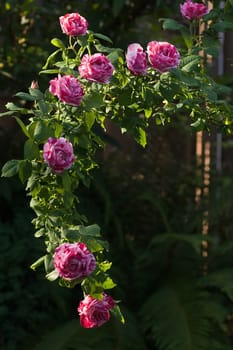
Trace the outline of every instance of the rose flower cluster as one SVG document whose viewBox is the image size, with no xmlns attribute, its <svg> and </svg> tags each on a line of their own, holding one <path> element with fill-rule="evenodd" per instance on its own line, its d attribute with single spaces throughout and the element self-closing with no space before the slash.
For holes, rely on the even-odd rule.
<svg viewBox="0 0 233 350">
<path fill-rule="evenodd" d="M 134 43 L 129 45 L 125 56 L 127 69 L 134 75 L 146 75 L 149 67 L 161 73 L 166 72 L 173 68 L 178 68 L 180 61 L 180 54 L 175 46 L 167 42 L 156 41 L 152 41 L 147 44 L 146 53 L 140 44 Z M 74 243 L 64 242 L 56 248 L 53 256 L 54 266 L 55 270 L 60 278 L 69 281 L 77 280 L 82 281 L 96 270 L 97 263 L 94 254 L 91 253 L 83 242 L 76 242 Z M 77 311 L 80 317 L 80 322 L 83 327 L 88 328 L 99 327 L 110 319 L 110 311 L 115 305 L 113 298 L 105 293 L 102 293 L 102 297 L 97 299 L 90 295 L 86 295 L 79 305 Z M 72 143 L 64 137 L 54 138 L 50 137 L 44 145 L 43 150 L 43 158 L 45 163 L 51 168 L 54 173 L 58 175 L 71 168 L 75 161 L 75 157 Z M 103 84 L 108 84 L 114 72 L 114 68 L 108 57 L 101 53 L 97 53 L 91 54 L 89 53 L 82 56 L 80 64 L 77 68 L 80 78 L 88 81 Z M 75 77 L 71 75 L 59 75 L 50 81 L 49 92 L 53 95 L 57 97 L 60 102 L 77 107 L 81 104 L 84 94 L 84 90 L 80 81 Z M 60 24 L 62 32 L 69 36 L 81 36 L 86 35 L 88 27 L 88 21 L 78 13 L 71 13 L 60 17 Z M 184 4 L 180 5 L 180 10 L 183 17 L 189 20 L 199 18 L 208 13 L 208 9 L 204 4 L 192 2 L 191 0 L 187 0 Z M 37 84 L 33 81 L 32 88 L 37 88 Z"/>
<path fill-rule="evenodd" d="M 73 243 L 62 243 L 56 248 L 53 256 L 55 269 L 58 273 L 59 276 L 65 280 L 71 281 L 77 279 L 81 280 L 90 275 L 96 268 L 96 261 L 94 255 L 89 251 L 84 243 L 80 242 Z M 94 298 L 90 295 L 85 296 L 78 306 L 77 311 L 79 313 L 81 326 L 85 328 L 92 328 L 101 326 L 110 319 L 110 311 L 115 305 L 113 298 L 105 293 L 103 293 L 101 299 Z"/>
<path fill-rule="evenodd" d="M 173 68 L 178 68 L 180 61 L 180 54 L 175 46 L 167 42 L 152 41 L 147 44 L 147 48 L 146 53 L 142 47 L 139 43 L 133 43 L 128 46 L 126 54 L 126 60 L 127 68 L 135 75 L 146 75 L 148 66 L 147 59 L 150 66 L 154 69 L 161 73 L 166 72 Z M 202 3 L 192 2 L 192 0 L 186 0 L 184 4 L 180 4 L 180 10 L 182 15 L 185 19 L 192 20 L 199 19 L 205 15 L 209 13 L 208 7 Z"/>
<path fill-rule="evenodd" d="M 77 242 L 73 243 L 65 242 L 59 245 L 54 251 L 53 260 L 54 267 L 59 277 L 67 281 L 72 281 L 76 280 L 81 281 L 87 277 L 95 271 L 97 265 L 95 257 L 83 242 Z M 79 305 L 77 311 L 80 316 L 80 323 L 85 328 L 99 327 L 110 319 L 110 311 L 115 305 L 113 298 L 105 293 L 102 293 L 102 297 L 98 300 L 90 295 L 86 295 Z M 50 137 L 44 145 L 43 150 L 43 160 L 51 168 L 54 173 L 58 175 L 71 168 L 75 161 L 75 157 L 72 143 L 64 137 L 55 138 Z M 86 54 L 82 57 L 78 70 L 81 78 L 93 82 L 104 84 L 108 84 L 114 72 L 114 68 L 109 59 L 103 53 L 96 53 L 92 55 Z M 49 92 L 58 98 L 63 103 L 73 106 L 78 107 L 81 103 L 84 94 L 84 90 L 80 81 L 75 77 L 71 75 L 60 75 L 49 81 Z M 86 34 L 88 26 L 87 20 L 78 13 L 71 13 L 60 17 L 60 25 L 63 33 L 70 36 L 81 36 Z M 31 88 L 38 88 L 37 82 L 33 82 Z"/>
<path fill-rule="evenodd" d="M 134 75 L 145 75 L 147 72 L 147 56 L 151 67 L 161 73 L 169 71 L 172 68 L 178 68 L 180 61 L 180 54 L 175 46 L 167 42 L 152 41 L 147 44 L 147 52 L 144 52 L 140 44 L 136 43 L 130 44 L 127 49 L 126 55 L 126 59 L 127 67 Z"/>
</svg>

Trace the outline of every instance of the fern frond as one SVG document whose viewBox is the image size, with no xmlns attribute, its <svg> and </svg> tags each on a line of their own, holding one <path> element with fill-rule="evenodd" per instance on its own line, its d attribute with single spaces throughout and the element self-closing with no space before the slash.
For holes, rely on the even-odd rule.
<svg viewBox="0 0 233 350">
<path fill-rule="evenodd" d="M 210 273 L 207 276 L 203 276 L 199 282 L 200 286 L 210 288 L 215 288 L 217 289 L 233 302 L 233 268 L 227 268 L 223 269 L 220 269 Z"/>
<path fill-rule="evenodd" d="M 216 310 L 216 306 L 213 299 L 212 301 L 207 294 L 202 292 L 191 285 L 185 285 L 183 281 L 184 286 L 183 291 L 178 290 L 171 286 L 164 286 L 153 294 L 142 307 L 140 314 L 143 320 L 144 332 L 150 335 L 154 347 L 159 350 L 201 350 L 218 349 L 225 350 L 228 340 L 225 336 L 225 342 L 222 342 L 222 348 L 217 347 L 220 343 L 218 341 L 217 336 L 214 335 L 217 346 L 211 348 L 210 346 L 213 335 L 213 321 L 210 315 L 213 307 L 213 314 Z M 224 306 L 220 313 L 226 313 Z M 221 308 L 220 303 L 217 307 Z"/>
<path fill-rule="evenodd" d="M 151 246 L 158 245 L 164 243 L 171 244 L 175 242 L 180 243 L 185 243 L 191 246 L 198 255 L 201 253 L 201 245 L 203 241 L 203 235 L 201 234 L 188 234 L 170 233 L 167 233 L 163 234 L 159 234 L 154 237 L 151 241 Z M 205 236 L 205 240 L 211 241 L 211 237 L 207 236 L 206 238 Z"/>
</svg>

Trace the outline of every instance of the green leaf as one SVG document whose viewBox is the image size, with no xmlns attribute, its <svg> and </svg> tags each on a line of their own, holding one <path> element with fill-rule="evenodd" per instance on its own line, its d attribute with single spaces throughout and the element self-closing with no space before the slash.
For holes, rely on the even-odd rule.
<svg viewBox="0 0 233 350">
<path fill-rule="evenodd" d="M 233 21 L 228 21 L 222 20 L 222 21 L 218 23 L 214 23 L 211 27 L 213 29 L 218 32 L 222 32 L 233 29 Z"/>
<path fill-rule="evenodd" d="M 116 283 L 108 276 L 103 283 L 103 285 L 102 285 L 104 290 L 109 289 L 111 289 L 115 287 L 116 285 Z"/>
<path fill-rule="evenodd" d="M 15 111 L 6 111 L 8 112 L 4 112 L 0 113 L 0 118 L 3 117 L 13 115 L 15 114 Z"/>
<path fill-rule="evenodd" d="M 122 50 L 118 49 L 116 50 L 115 50 L 108 54 L 107 56 L 110 61 L 113 65 L 116 65 L 118 62 L 119 58 L 122 54 Z"/>
<path fill-rule="evenodd" d="M 93 224 L 93 225 L 86 226 L 85 229 L 85 233 L 86 235 L 95 237 L 99 237 L 101 236 L 100 233 L 100 228 L 97 224 Z"/>
<path fill-rule="evenodd" d="M 4 164 L 3 168 L 2 166 L 2 171 L 1 176 L 4 177 L 9 177 L 13 176 L 17 174 L 19 170 L 19 166 L 21 161 L 19 160 L 15 160 L 13 159 Z"/>
<path fill-rule="evenodd" d="M 36 99 L 35 97 L 27 93 L 23 92 L 19 92 L 15 94 L 15 96 L 27 101 L 35 101 Z"/>
<path fill-rule="evenodd" d="M 115 316 L 117 320 L 121 322 L 123 324 L 125 324 L 125 320 L 123 315 L 121 311 L 119 306 L 117 305 L 109 311 Z"/>
<path fill-rule="evenodd" d="M 46 278 L 50 281 L 52 281 L 56 280 L 59 276 L 59 275 L 57 271 L 58 270 L 54 270 L 50 272 L 51 273 L 46 274 Z"/>
<path fill-rule="evenodd" d="M 98 92 L 93 91 L 89 94 L 86 94 L 83 99 L 83 103 L 88 111 L 92 109 L 92 108 L 96 108 L 97 109 L 103 106 L 104 104 L 103 96 Z"/>
<path fill-rule="evenodd" d="M 43 73 L 48 73 L 49 71 L 52 72 L 52 71 L 54 72 L 55 71 L 57 74 L 58 70 L 51 70 L 44 71 L 54 59 L 57 54 L 62 50 L 60 49 L 59 49 L 57 50 L 50 55 L 47 59 L 45 65 L 41 68 L 44 70 L 40 72 L 40 74 Z"/>
<path fill-rule="evenodd" d="M 53 135 L 53 131 L 52 129 L 48 127 L 47 123 L 45 121 L 39 120 L 36 124 L 34 132 L 34 136 L 35 140 L 39 143 L 47 141 L 48 138 Z"/>
<path fill-rule="evenodd" d="M 38 159 L 40 154 L 39 149 L 37 145 L 33 140 L 29 139 L 25 142 L 24 147 L 24 158 L 29 160 Z"/>
<path fill-rule="evenodd" d="M 101 252 L 105 249 L 107 248 L 104 243 L 103 241 L 92 238 L 89 238 L 85 236 L 81 235 L 81 240 L 87 245 L 91 252 Z M 106 244 L 107 246 L 107 243 Z"/>
<path fill-rule="evenodd" d="M 194 128 L 195 129 L 197 130 L 195 131 L 200 131 L 204 129 L 205 124 L 203 120 L 204 119 L 199 118 L 194 122 L 189 125 Z"/>
<path fill-rule="evenodd" d="M 163 22 L 162 27 L 165 30 L 180 30 L 185 28 L 184 25 L 180 24 L 180 23 L 173 19 L 167 18 L 162 18 L 159 20 Z"/>
<path fill-rule="evenodd" d="M 6 108 L 10 111 L 19 112 L 22 114 L 30 114 L 31 112 L 32 111 L 25 108 L 20 107 L 11 102 L 10 102 L 6 104 Z"/>
<path fill-rule="evenodd" d="M 193 69 L 197 67 L 197 66 L 200 62 L 200 57 L 195 55 L 190 55 L 192 56 L 188 56 L 181 60 L 180 66 L 181 70 L 185 72 L 189 72 L 193 71 Z"/>
<path fill-rule="evenodd" d="M 43 256 L 41 257 L 33 263 L 30 267 L 32 270 L 36 270 L 36 268 L 42 264 L 43 262 L 44 264 L 45 256 Z"/>
<path fill-rule="evenodd" d="M 43 228 L 39 229 L 39 230 L 35 232 L 34 236 L 37 238 L 44 236 L 46 232 L 45 228 Z"/>
<path fill-rule="evenodd" d="M 19 167 L 19 177 L 22 182 L 23 183 L 27 181 L 30 176 L 32 172 L 32 166 L 31 161 L 27 160 L 22 160 L 21 162 L 20 160 Z"/>
<path fill-rule="evenodd" d="M 143 130 L 140 126 L 137 130 L 138 132 L 136 137 L 136 141 L 143 147 L 145 147 L 147 143 L 147 136 L 145 130 Z"/>
<path fill-rule="evenodd" d="M 66 229 L 62 228 L 62 238 L 66 238 L 70 241 L 77 242 L 80 238 L 80 234 L 78 230 L 74 227 L 72 228 Z"/>
<path fill-rule="evenodd" d="M 39 108 L 41 112 L 45 115 L 49 115 L 48 114 L 50 110 L 50 108 L 49 103 L 46 102 L 42 100 L 39 100 L 38 103 Z"/>
<path fill-rule="evenodd" d="M 108 42 L 112 44 L 113 43 L 111 39 L 107 36 L 100 33 L 93 33 L 94 37 L 101 39 Z"/>
<path fill-rule="evenodd" d="M 44 263 L 45 271 L 47 272 L 51 272 L 49 271 L 53 270 L 54 266 L 52 256 L 50 254 L 46 254 L 44 257 Z"/>
<path fill-rule="evenodd" d="M 90 111 L 86 112 L 84 116 L 86 125 L 87 125 L 88 130 L 89 132 L 94 124 L 96 116 L 96 113 L 93 111 Z"/>
<path fill-rule="evenodd" d="M 81 57 L 87 49 L 89 44 L 89 38 L 91 38 L 90 41 L 91 43 L 93 40 L 93 39 L 92 35 L 83 35 L 85 36 L 79 36 L 77 39 L 77 41 L 81 48 L 79 50 L 79 57 Z M 88 31 L 89 34 L 90 34 L 91 31 Z"/>
<path fill-rule="evenodd" d="M 61 40 L 57 38 L 53 38 L 51 41 L 51 43 L 52 45 L 61 49 L 65 49 L 65 45 L 64 44 Z"/>
<path fill-rule="evenodd" d="M 112 263 L 108 261 L 104 261 L 99 264 L 99 269 L 104 272 L 108 271 L 111 267 L 112 265 Z"/>
<path fill-rule="evenodd" d="M 114 48 L 110 48 L 102 45 L 100 44 L 96 44 L 98 45 L 95 45 L 96 50 L 99 52 L 111 53 L 112 52 L 116 50 Z"/>
<path fill-rule="evenodd" d="M 72 281 L 66 280 L 61 278 L 59 281 L 59 285 L 62 287 L 69 288 L 74 288 L 76 285 L 81 283 L 83 279 L 82 278 L 78 279 L 70 280 Z"/>
<path fill-rule="evenodd" d="M 77 228 L 81 235 L 85 236 L 100 237 L 100 227 L 96 224 L 92 224 L 94 225 L 85 226 L 79 225 L 81 226 L 77 226 Z"/>
<path fill-rule="evenodd" d="M 39 74 L 58 74 L 59 73 L 59 69 L 46 69 L 44 70 L 39 72 Z"/>
<path fill-rule="evenodd" d="M 62 180 L 62 184 L 64 188 L 65 193 L 66 192 L 70 192 L 71 190 L 71 183 L 72 185 L 71 179 L 68 173 L 69 172 L 63 172 L 61 176 Z"/>
<path fill-rule="evenodd" d="M 36 101 L 37 100 L 43 100 L 44 98 L 44 94 L 38 89 L 29 88 L 29 91 L 30 95 L 34 97 Z"/>
<path fill-rule="evenodd" d="M 54 122 L 53 125 L 54 129 L 55 127 L 54 135 L 56 138 L 60 137 L 61 133 L 63 129 L 62 124 L 61 124 Z"/>
<path fill-rule="evenodd" d="M 181 28 L 181 34 L 184 41 L 188 49 L 191 49 L 193 44 L 193 39 L 189 32 L 185 29 L 187 28 L 183 28 L 182 30 Z"/>
<path fill-rule="evenodd" d="M 146 108 L 148 109 L 144 109 L 144 111 L 146 119 L 150 118 L 152 114 L 153 109 L 151 108 Z"/>
<path fill-rule="evenodd" d="M 200 82 L 198 80 L 191 76 L 187 73 L 178 69 L 171 69 L 170 72 L 170 74 L 174 75 L 175 77 L 179 79 L 181 84 L 183 83 L 184 84 L 193 87 L 199 86 L 200 84 Z"/>
</svg>

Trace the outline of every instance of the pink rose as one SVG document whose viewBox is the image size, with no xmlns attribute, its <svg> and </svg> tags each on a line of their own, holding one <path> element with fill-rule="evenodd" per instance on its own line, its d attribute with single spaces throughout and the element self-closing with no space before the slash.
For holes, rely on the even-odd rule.
<svg viewBox="0 0 233 350">
<path fill-rule="evenodd" d="M 97 53 L 90 56 L 86 53 L 82 58 L 81 63 L 78 69 L 81 77 L 87 79 L 87 80 L 102 83 L 109 83 L 109 81 L 113 74 L 114 68 L 110 61 L 104 54 L 100 53 Z"/>
<path fill-rule="evenodd" d="M 146 54 L 140 44 L 136 43 L 135 43 L 128 45 L 126 56 L 126 61 L 128 69 L 134 74 L 137 75 L 145 75 L 147 72 L 147 63 Z"/>
<path fill-rule="evenodd" d="M 160 72 L 166 72 L 170 70 L 172 68 L 177 68 L 180 62 L 180 55 L 176 47 L 173 45 L 167 42 L 152 41 L 148 43 L 147 48 L 147 52 L 149 61 L 152 67 Z"/>
<path fill-rule="evenodd" d="M 195 18 L 199 18 L 209 13 L 209 9 L 208 8 L 205 4 L 201 3 L 193 2 L 191 0 L 187 0 L 183 3 L 185 4 L 180 4 L 180 10 L 183 17 L 189 20 L 191 20 Z"/>
<path fill-rule="evenodd" d="M 57 139 L 55 138 L 49 138 L 47 142 L 47 143 L 44 144 L 43 151 L 43 156 L 44 160 L 55 173 L 59 174 L 63 172 L 64 170 L 69 169 L 72 165 L 75 159 L 73 151 L 73 147 L 71 143 L 69 141 L 62 137 L 61 137 Z"/>
<path fill-rule="evenodd" d="M 103 298 L 101 299 L 96 299 L 91 296 L 92 295 L 87 295 L 80 303 L 77 309 L 78 312 L 80 316 L 80 322 L 82 327 L 87 328 L 99 327 L 109 320 L 110 318 L 110 312 L 109 310 L 114 307 L 115 303 L 112 297 L 107 295 L 108 294 L 103 293 Z"/>
<path fill-rule="evenodd" d="M 66 35 L 74 36 L 85 35 L 87 31 L 88 25 L 88 24 L 87 20 L 78 13 L 71 13 L 63 16 L 59 17 L 60 25 L 63 33 L 68 34 Z"/>
<path fill-rule="evenodd" d="M 84 92 L 81 84 L 75 77 L 67 75 L 63 76 L 58 75 L 58 78 L 54 78 L 54 79 L 50 81 L 49 91 L 54 95 L 58 97 L 60 101 L 75 106 L 79 106 L 84 95 Z"/>
<path fill-rule="evenodd" d="M 89 251 L 84 243 L 63 243 L 55 249 L 54 257 L 54 265 L 59 274 L 59 276 L 67 280 L 72 280 L 80 278 L 84 278 L 91 274 L 95 270 L 96 266 L 96 261 L 94 255 Z"/>
</svg>

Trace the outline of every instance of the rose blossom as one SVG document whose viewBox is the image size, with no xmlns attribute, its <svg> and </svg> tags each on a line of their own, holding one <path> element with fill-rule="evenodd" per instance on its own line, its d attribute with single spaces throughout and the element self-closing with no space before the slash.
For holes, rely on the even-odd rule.
<svg viewBox="0 0 233 350">
<path fill-rule="evenodd" d="M 58 97 L 60 101 L 75 106 L 79 106 L 84 95 L 84 92 L 81 83 L 74 77 L 69 75 L 61 76 L 59 75 L 58 77 L 51 80 L 50 81 L 49 91 L 54 95 Z"/>
<path fill-rule="evenodd" d="M 63 172 L 64 170 L 69 169 L 72 165 L 75 159 L 73 151 L 73 147 L 71 143 L 69 141 L 62 137 L 58 138 L 58 139 L 49 137 L 48 142 L 44 144 L 43 151 L 43 156 L 44 160 L 55 173 L 59 174 Z"/>
<path fill-rule="evenodd" d="M 173 45 L 167 42 L 152 41 L 148 43 L 147 48 L 147 52 L 149 61 L 152 67 L 160 72 L 166 72 L 170 70 L 172 68 L 177 68 L 180 62 L 180 55 L 176 47 Z"/>
<path fill-rule="evenodd" d="M 85 54 L 82 58 L 80 66 L 78 68 L 81 77 L 86 79 L 90 81 L 102 83 L 108 83 L 113 74 L 114 68 L 110 61 L 104 54 L 100 53 L 98 53 L 91 55 Z"/>
<path fill-rule="evenodd" d="M 74 36 L 85 35 L 87 31 L 88 25 L 88 24 L 87 20 L 78 13 L 69 13 L 65 15 L 60 17 L 59 16 L 60 25 L 63 33 L 68 34 L 66 35 Z"/>
<path fill-rule="evenodd" d="M 92 295 L 87 295 L 80 303 L 77 309 L 78 312 L 80 316 L 80 320 L 81 326 L 85 328 L 89 328 L 98 327 L 102 325 L 110 319 L 110 312 L 109 310 L 114 307 L 115 303 L 112 297 L 107 295 L 106 293 L 103 293 L 103 298 L 101 299 L 96 299 L 91 296 Z"/>
<path fill-rule="evenodd" d="M 128 69 L 134 74 L 137 75 L 145 75 L 147 71 L 147 65 L 146 54 L 140 44 L 136 43 L 133 43 L 128 46 L 126 54 L 126 61 Z"/>
<path fill-rule="evenodd" d="M 96 261 L 94 255 L 89 251 L 84 243 L 63 243 L 55 249 L 54 257 L 54 265 L 59 274 L 59 276 L 67 280 L 71 280 L 85 277 L 91 274 L 95 270 L 96 266 Z"/>
<path fill-rule="evenodd" d="M 202 3 L 192 2 L 192 0 L 187 0 L 183 3 L 185 4 L 180 4 L 180 9 L 182 16 L 189 20 L 191 20 L 195 18 L 199 18 L 209 13 L 209 11 L 208 7 L 204 4 Z"/>
</svg>

